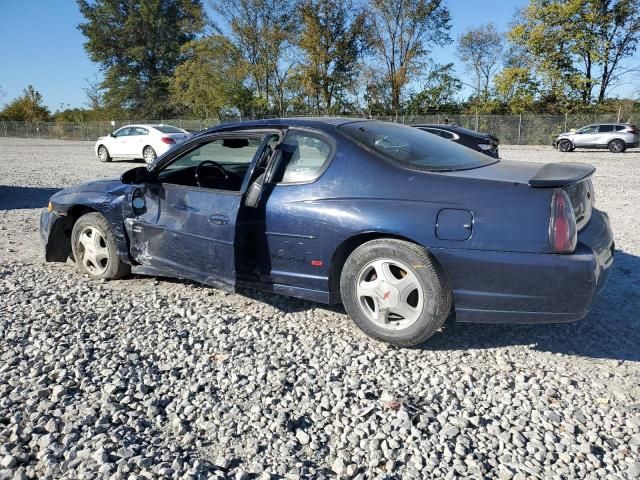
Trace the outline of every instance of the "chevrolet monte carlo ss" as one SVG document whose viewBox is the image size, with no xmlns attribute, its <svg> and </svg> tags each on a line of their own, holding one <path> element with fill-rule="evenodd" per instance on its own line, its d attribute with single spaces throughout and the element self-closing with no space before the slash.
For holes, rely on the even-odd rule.
<svg viewBox="0 0 640 480">
<path fill-rule="evenodd" d="M 450 315 L 463 322 L 561 322 L 578 320 L 587 314 L 597 293 L 603 289 L 612 266 L 614 245 L 607 215 L 595 209 L 591 166 L 577 163 L 538 164 L 495 159 L 423 131 L 391 123 L 343 118 L 263 120 L 220 126 L 197 134 L 147 166 L 126 171 L 119 180 L 98 180 L 56 192 L 40 221 L 46 261 L 64 262 L 71 257 L 82 271 L 97 279 L 116 279 L 132 273 L 184 278 L 223 288 L 250 287 L 330 304 L 341 303 L 358 326 L 369 335 L 402 347 L 421 343 L 439 329 Z"/>
</svg>

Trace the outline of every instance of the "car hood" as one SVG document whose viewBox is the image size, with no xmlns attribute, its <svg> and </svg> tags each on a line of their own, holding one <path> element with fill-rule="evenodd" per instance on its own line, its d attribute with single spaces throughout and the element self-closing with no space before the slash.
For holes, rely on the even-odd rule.
<svg viewBox="0 0 640 480">
<path fill-rule="evenodd" d="M 53 200 L 67 195 L 81 193 L 102 193 L 116 196 L 124 193 L 128 186 L 122 183 L 118 177 L 114 179 L 98 179 L 78 184 L 59 191 L 52 198 Z"/>
<path fill-rule="evenodd" d="M 574 134 L 576 132 L 569 131 L 567 132 L 563 132 L 558 134 L 557 137 L 570 136 Z"/>
</svg>

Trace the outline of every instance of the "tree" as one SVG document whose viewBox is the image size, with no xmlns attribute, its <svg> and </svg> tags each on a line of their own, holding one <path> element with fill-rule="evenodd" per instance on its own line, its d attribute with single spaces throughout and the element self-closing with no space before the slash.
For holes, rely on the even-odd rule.
<svg viewBox="0 0 640 480">
<path fill-rule="evenodd" d="M 176 69 L 170 88 L 173 100 L 177 103 L 185 106 L 198 118 L 208 119 L 214 116 L 221 120 L 225 112 L 235 108 L 245 115 L 252 109 L 252 99 L 251 92 L 244 87 L 243 82 L 246 75 L 246 70 L 240 51 L 226 38 L 220 35 L 213 35 L 208 37 L 190 42 L 183 47 L 183 53 L 186 58 Z"/>
<path fill-rule="evenodd" d="M 627 72 L 624 66 L 625 60 L 635 53 L 640 36 L 640 3 L 636 0 L 530 0 L 529 4 L 522 12 L 509 34 L 511 41 L 524 47 L 534 59 L 537 74 L 543 77 L 552 97 L 576 95 L 585 106 L 592 102 L 594 88 L 598 87 L 597 102 L 605 101 L 608 89 Z"/>
<path fill-rule="evenodd" d="M 87 98 L 87 105 L 90 109 L 94 110 L 98 110 L 104 107 L 104 90 L 100 82 L 96 79 L 91 81 L 86 78 L 87 85 L 83 90 Z"/>
<path fill-rule="evenodd" d="M 256 97 L 263 97 L 263 108 L 270 110 L 279 109 L 281 114 L 284 106 L 280 104 L 284 97 L 284 86 L 295 62 L 295 58 L 285 55 L 295 43 L 297 28 L 296 6 L 293 0 L 211 0 L 212 9 L 227 23 L 224 27 L 213 22 L 213 27 L 220 34 L 228 33 L 247 65 L 250 83 Z"/>
<path fill-rule="evenodd" d="M 531 109 L 536 100 L 537 95 L 539 91 L 539 84 L 534 78 L 530 69 L 525 66 L 510 66 L 505 68 L 495 76 L 495 86 L 498 97 L 509 109 L 513 113 L 521 113 Z"/>
<path fill-rule="evenodd" d="M 454 68 L 452 63 L 445 65 L 437 65 L 430 71 L 425 80 L 420 91 L 411 96 L 406 108 L 408 114 L 417 115 L 427 112 L 441 109 L 456 108 L 457 104 L 456 97 L 462 89 L 462 82 L 454 74 Z"/>
<path fill-rule="evenodd" d="M 433 46 L 443 46 L 451 41 L 448 33 L 450 29 L 450 15 L 443 0 L 372 0 L 370 4 L 373 29 L 372 45 L 385 73 L 386 80 L 389 84 L 391 108 L 397 117 L 401 105 L 404 88 L 422 69 L 424 60 Z"/>
<path fill-rule="evenodd" d="M 193 39 L 203 29 L 205 17 L 200 0 L 78 0 L 80 11 L 87 20 L 78 27 L 88 40 L 84 45 L 91 59 L 100 64 L 106 75 L 101 85 L 105 90 L 104 100 L 107 106 L 113 108 L 128 108 L 133 115 L 158 118 L 171 114 L 171 104 L 167 101 L 169 84 L 175 68 L 181 60 L 181 47 Z"/>
<path fill-rule="evenodd" d="M 8 104 L 0 113 L 0 118 L 10 120 L 36 122 L 41 121 L 45 121 L 49 119 L 50 113 L 48 109 L 43 105 L 42 95 L 30 84 L 23 92 L 22 96 L 15 99 Z"/>
<path fill-rule="evenodd" d="M 475 78 L 476 95 L 484 102 L 488 101 L 490 94 L 490 87 L 493 77 L 499 68 L 501 59 L 504 49 L 503 35 L 499 33 L 493 23 L 488 23 L 479 27 L 471 29 L 458 37 L 457 46 L 457 52 L 459 59 L 467 65 L 467 70 L 472 72 Z"/>
<path fill-rule="evenodd" d="M 317 113 L 339 113 L 344 105 L 346 93 L 355 83 L 358 73 L 358 62 L 367 48 L 366 15 L 364 11 L 354 11 L 354 4 L 349 0 L 305 0 L 299 7 L 302 30 L 298 45 L 304 56 L 300 71 L 300 77 L 309 98 L 312 102 Z"/>
</svg>

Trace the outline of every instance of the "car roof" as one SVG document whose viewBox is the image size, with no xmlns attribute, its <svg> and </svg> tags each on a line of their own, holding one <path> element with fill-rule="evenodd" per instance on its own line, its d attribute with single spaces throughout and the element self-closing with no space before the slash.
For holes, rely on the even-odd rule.
<svg viewBox="0 0 640 480">
<path fill-rule="evenodd" d="M 181 129 L 181 127 L 177 127 L 173 125 L 167 124 L 127 124 L 129 125 L 124 125 L 118 128 L 121 129 L 121 128 L 136 127 L 153 128 L 169 126 L 170 127 L 177 128 Z"/>
<path fill-rule="evenodd" d="M 478 137 L 485 138 L 488 134 L 481 132 L 476 131 L 459 125 L 445 124 L 413 124 L 412 127 L 421 128 L 439 128 L 443 130 L 451 131 L 465 135 L 474 137 Z"/>
<path fill-rule="evenodd" d="M 374 120 L 363 118 L 335 117 L 289 117 L 285 118 L 277 118 L 245 121 L 222 124 L 214 126 L 202 131 L 204 132 L 212 132 L 238 128 L 250 128 L 254 127 L 259 128 L 276 127 L 300 127 L 317 128 L 323 130 L 332 129 L 341 125 L 349 123 L 367 121 L 372 121 Z"/>
</svg>

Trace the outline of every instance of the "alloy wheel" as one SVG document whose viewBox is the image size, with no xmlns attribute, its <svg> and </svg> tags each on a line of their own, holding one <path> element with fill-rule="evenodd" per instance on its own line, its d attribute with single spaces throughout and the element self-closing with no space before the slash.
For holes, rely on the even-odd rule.
<svg viewBox="0 0 640 480">
<path fill-rule="evenodd" d="M 612 153 L 619 153 L 623 151 L 624 147 L 623 143 L 619 140 L 615 140 L 610 144 L 610 148 L 609 148 Z"/>
<path fill-rule="evenodd" d="M 79 233 L 77 248 L 80 257 L 79 260 L 85 269 L 93 275 L 101 275 L 106 271 L 109 265 L 110 256 L 104 235 L 96 228 L 92 226 L 87 226 Z"/>
<path fill-rule="evenodd" d="M 150 147 L 148 147 L 144 149 L 143 153 L 143 157 L 146 163 L 149 164 L 153 162 L 156 158 L 156 154 L 154 150 Z"/>
<path fill-rule="evenodd" d="M 388 330 L 402 330 L 410 327 L 417 321 L 422 312 L 424 304 L 424 295 L 422 287 L 418 278 L 409 266 L 400 261 L 388 258 L 374 260 L 363 267 L 357 277 L 356 294 L 359 307 L 366 316 L 381 327 Z"/>
<path fill-rule="evenodd" d="M 567 152 L 571 151 L 571 142 L 567 141 L 561 141 L 559 145 L 559 150 L 562 152 Z"/>
</svg>

